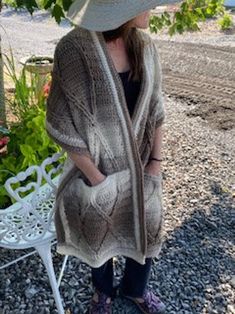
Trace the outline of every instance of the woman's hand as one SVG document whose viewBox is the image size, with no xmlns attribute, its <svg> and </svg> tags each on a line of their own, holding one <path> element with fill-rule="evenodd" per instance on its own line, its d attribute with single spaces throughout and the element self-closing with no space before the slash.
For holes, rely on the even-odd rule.
<svg viewBox="0 0 235 314">
<path fill-rule="evenodd" d="M 96 166 L 91 158 L 85 155 L 80 154 L 72 152 L 68 152 L 68 156 L 72 159 L 75 164 L 83 173 L 87 179 L 91 186 L 93 186 L 97 185 L 103 181 L 106 177 Z"/>
<path fill-rule="evenodd" d="M 152 175 L 159 175 L 161 172 L 161 163 L 157 161 L 153 160 L 154 161 L 150 161 L 146 166 L 144 170 L 146 172 Z"/>
<path fill-rule="evenodd" d="M 90 182 L 92 186 L 98 185 L 100 183 L 105 180 L 107 176 L 106 176 L 100 172 L 100 174 L 99 174 L 95 177 L 89 179 Z"/>
</svg>

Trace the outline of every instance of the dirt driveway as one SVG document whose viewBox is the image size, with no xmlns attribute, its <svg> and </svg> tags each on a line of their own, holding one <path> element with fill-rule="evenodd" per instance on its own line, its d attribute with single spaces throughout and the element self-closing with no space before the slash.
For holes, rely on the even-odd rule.
<svg viewBox="0 0 235 314">
<path fill-rule="evenodd" d="M 199 116 L 214 128 L 225 130 L 231 129 L 235 127 L 235 47 L 217 47 L 206 44 L 179 42 L 172 42 L 161 40 L 155 40 L 161 56 L 164 78 L 164 89 L 166 94 L 179 99 L 186 105 L 188 109 L 187 116 Z"/>
</svg>

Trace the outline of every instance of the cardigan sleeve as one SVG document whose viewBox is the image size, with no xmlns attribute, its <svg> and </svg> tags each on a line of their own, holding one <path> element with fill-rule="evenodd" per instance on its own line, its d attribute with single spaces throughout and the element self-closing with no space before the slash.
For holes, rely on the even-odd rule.
<svg viewBox="0 0 235 314">
<path fill-rule="evenodd" d="M 154 81 L 153 102 L 153 103 L 155 107 L 153 110 L 155 117 L 155 123 L 156 128 L 162 125 L 165 121 L 166 111 L 165 113 L 164 99 L 162 89 L 162 71 L 160 57 L 158 53 L 157 48 L 154 42 L 153 41 L 153 46 L 154 68 L 154 72 L 155 70 L 154 77 L 155 77 Z"/>
<path fill-rule="evenodd" d="M 61 73 L 61 64 L 66 57 L 65 53 L 62 54 L 58 44 L 54 54 L 54 61 L 53 65 L 51 86 L 49 94 L 47 99 L 46 118 L 46 129 L 49 136 L 66 151 L 76 152 L 90 156 L 90 153 L 87 145 L 85 139 L 81 137 L 80 131 L 75 122 L 73 114 L 66 97 L 66 93 L 63 87 L 63 73 Z"/>
</svg>

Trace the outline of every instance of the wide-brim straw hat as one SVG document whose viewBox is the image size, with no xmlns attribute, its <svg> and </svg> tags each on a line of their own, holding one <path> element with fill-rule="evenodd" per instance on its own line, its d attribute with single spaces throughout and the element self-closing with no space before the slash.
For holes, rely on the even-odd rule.
<svg viewBox="0 0 235 314">
<path fill-rule="evenodd" d="M 177 0 L 112 0 L 75 0 L 70 7 L 67 14 L 67 18 L 76 25 L 89 30 L 96 31 L 105 31 L 115 29 L 117 28 L 126 22 L 139 15 L 143 12 L 154 8 L 160 5 L 172 4 L 181 1 Z"/>
</svg>

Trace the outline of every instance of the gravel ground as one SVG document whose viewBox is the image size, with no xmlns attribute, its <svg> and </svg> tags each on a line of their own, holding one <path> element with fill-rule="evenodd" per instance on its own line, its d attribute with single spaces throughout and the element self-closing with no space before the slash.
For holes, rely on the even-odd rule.
<svg viewBox="0 0 235 314">
<path fill-rule="evenodd" d="M 166 239 L 159 259 L 155 259 L 149 284 L 150 288 L 158 292 L 167 305 L 167 313 L 176 314 L 200 314 L 234 314 L 234 287 L 235 283 L 234 270 L 235 266 L 234 257 L 234 200 L 233 196 L 235 192 L 234 130 L 226 132 L 211 129 L 199 118 L 190 118 L 186 115 L 185 108 L 181 103 L 173 101 L 166 96 L 167 119 L 164 128 L 163 154 L 165 158 L 163 165 L 163 200 L 165 212 Z M 0 290 L 1 307 L 6 309 L 4 313 L 56 313 L 47 279 L 42 265 L 37 255 L 3 271 Z M 65 308 L 70 309 L 72 314 L 84 313 L 92 293 L 89 267 L 76 258 L 70 257 L 62 282 L 61 289 L 65 304 Z M 130 303 L 116 298 L 114 308 L 114 313 L 139 313 Z M 120 280 L 123 270 L 123 258 L 119 258 L 116 264 L 116 281 Z M 54 252 L 54 261 L 57 272 L 62 262 L 62 257 Z M 10 254 L 1 249 L 1 260 L 10 258 Z"/>
<path fill-rule="evenodd" d="M 211 128 L 210 124 L 199 117 L 188 117 L 185 104 L 165 95 L 165 100 L 167 115 L 164 130 L 163 155 L 165 160 L 162 165 L 163 177 L 163 203 L 164 207 L 166 232 L 164 245 L 159 258 L 154 260 L 149 287 L 158 293 L 167 304 L 167 314 L 235 314 L 234 300 L 235 294 L 234 228 L 235 222 L 234 210 L 235 182 L 235 150 L 234 143 L 235 129 L 230 129 L 226 131 Z M 43 265 L 38 256 L 34 256 L 18 263 L 1 272 L 0 291 L 0 313 L 9 314 L 57 313 Z M 76 258 L 70 256 L 61 285 L 61 293 L 64 299 L 65 309 L 70 309 L 72 314 L 84 314 L 92 293 L 90 269 L 86 264 L 82 263 Z M 39 49 L 34 52 L 49 54 L 49 46 L 53 51 L 53 42 L 69 30 L 65 27 L 57 32 L 57 26 L 51 26 L 45 17 L 45 29 L 39 28 L 37 22 L 27 21 L 34 33 L 29 42 L 12 37 L 12 42 L 17 50 L 16 41 L 25 48 L 27 53 L 32 49 Z M 138 313 L 137 309 L 129 302 L 116 298 L 114 306 L 114 314 Z M 8 11 L 8 18 L 3 11 L 2 25 L 14 36 L 11 19 L 16 24 L 21 19 L 26 19 L 24 13 L 18 17 Z M 115 270 L 116 281 L 119 281 L 123 273 L 124 258 L 118 257 Z M 17 252 L 0 249 L 0 264 L 12 258 Z M 54 263 L 57 275 L 63 259 L 53 248 Z M 15 34 L 20 37 L 18 31 L 24 27 L 17 24 Z M 31 43 L 35 42 L 36 36 L 38 45 L 31 47 Z M 22 55 L 23 50 L 19 51 L 18 56 Z"/>
</svg>

